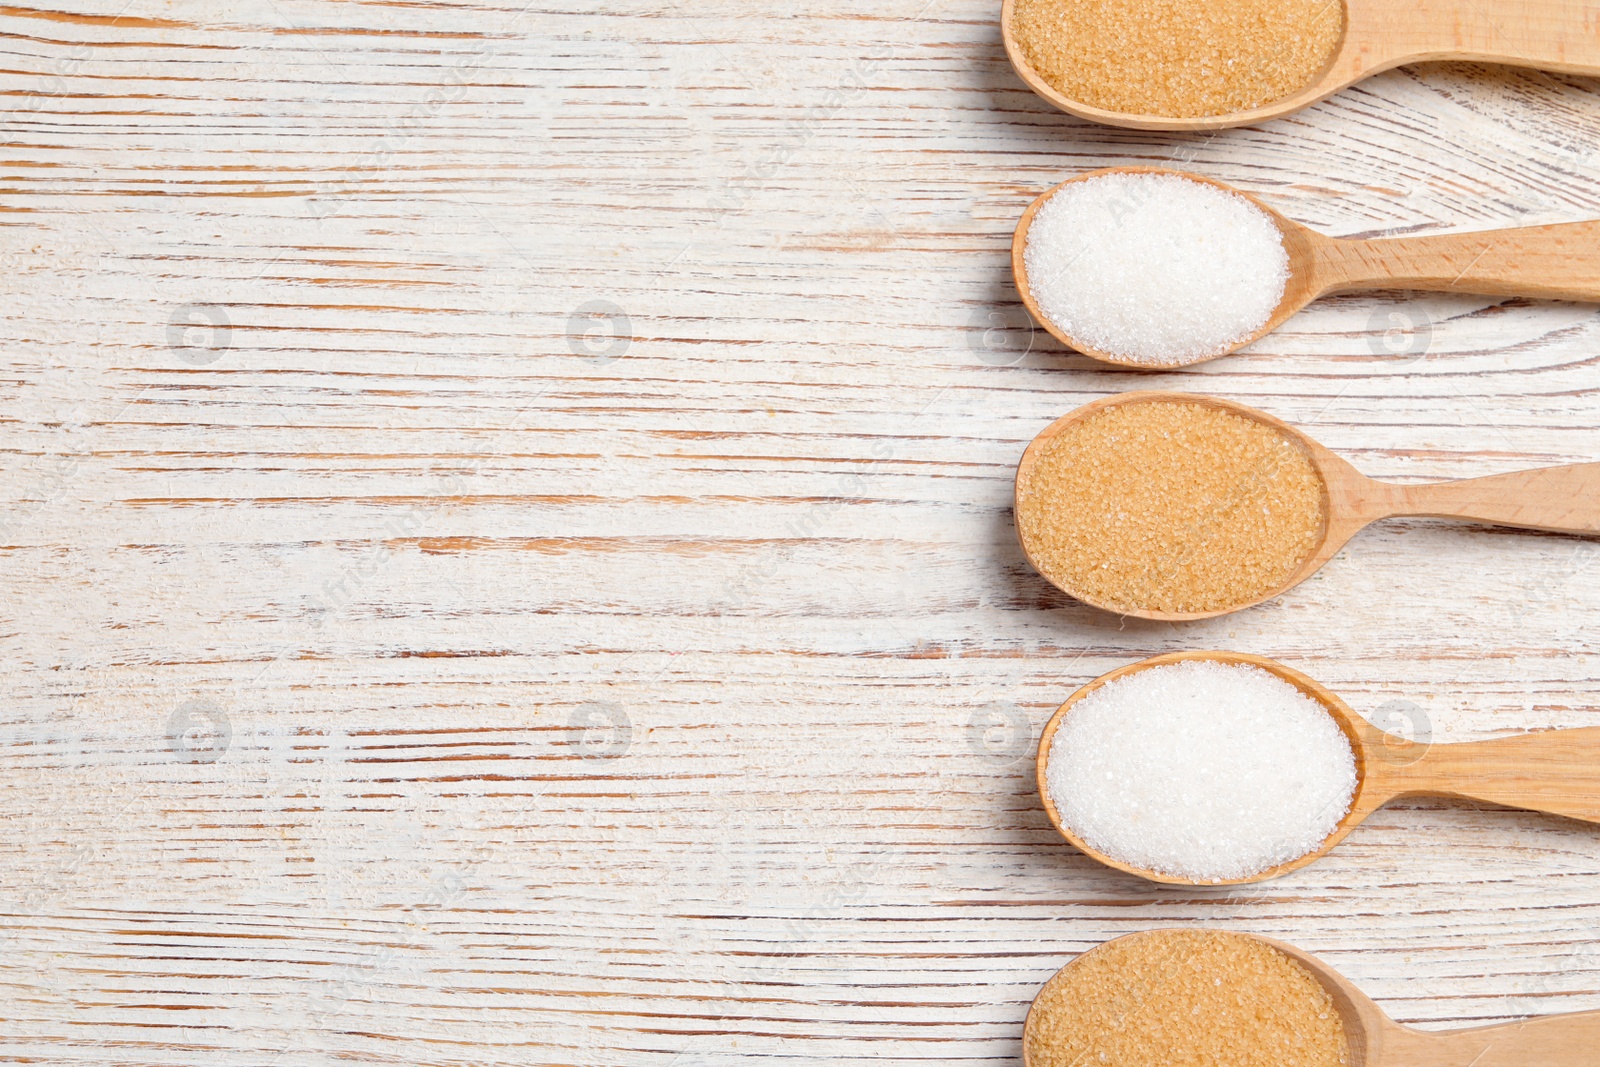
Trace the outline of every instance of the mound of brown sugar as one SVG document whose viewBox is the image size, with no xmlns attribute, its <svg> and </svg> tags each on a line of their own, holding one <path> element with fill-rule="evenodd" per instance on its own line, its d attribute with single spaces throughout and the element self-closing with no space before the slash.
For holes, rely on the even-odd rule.
<svg viewBox="0 0 1600 1067">
<path fill-rule="evenodd" d="M 1308 971 L 1280 951 L 1251 937 L 1211 931 L 1163 930 L 1122 937 L 1091 949 L 1047 982 L 1028 1017 L 1023 1039 L 1030 1067 L 1344 1067 L 1351 1061 L 1348 1040 L 1331 996 Z"/>
<path fill-rule="evenodd" d="M 1277 590 L 1320 543 L 1325 522 L 1324 487 L 1307 454 L 1296 441 L 1253 419 L 1191 401 L 1149 400 L 1113 405 L 1069 424 L 1049 440 L 1017 480 L 1016 524 L 1028 556 L 1045 577 L 1068 592 L 1108 610 L 1195 613 L 1242 607 Z"/>
<path fill-rule="evenodd" d="M 1306 88 L 1321 74 L 1334 53 L 1344 29 L 1343 0 L 1016 0 L 1011 31 L 1030 65 L 1050 85 L 1073 101 L 1124 114 L 1194 117 L 1229 114 L 1269 104 Z"/>
</svg>

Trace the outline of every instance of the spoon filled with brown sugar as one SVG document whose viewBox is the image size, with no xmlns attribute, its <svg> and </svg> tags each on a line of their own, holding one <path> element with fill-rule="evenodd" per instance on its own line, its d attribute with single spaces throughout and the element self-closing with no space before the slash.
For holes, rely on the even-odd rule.
<svg viewBox="0 0 1600 1067">
<path fill-rule="evenodd" d="M 1600 462 L 1548 467 L 1481 478 L 1419 484 L 1373 481 L 1304 433 L 1258 410 L 1216 397 L 1141 390 L 1094 401 L 1053 422 L 1028 445 L 1017 470 L 1014 505 L 1017 532 L 1027 560 L 1052 584 L 1086 604 L 1122 614 L 1162 621 L 1200 619 L 1224 614 L 1276 597 L 1316 572 L 1368 523 L 1395 516 L 1439 517 L 1572 534 L 1600 535 Z"/>
<path fill-rule="evenodd" d="M 1542 1016 L 1514 1023 L 1441 1031 L 1424 1031 L 1396 1023 L 1354 984 L 1313 955 L 1277 940 L 1248 934 L 1194 928 L 1147 930 L 1109 940 L 1076 957 L 1040 988 L 1028 1012 L 1023 1035 L 1023 1067 L 1170 1067 L 1180 1064 L 1214 1067 L 1592 1067 L 1600 1041 L 1600 1011 Z"/>
<path fill-rule="evenodd" d="M 1575 74 L 1600 75 L 1600 43 L 1591 6 L 1573 0 L 1099 0 L 1004 0 L 1001 13 L 1003 42 L 1015 71 L 1032 90 L 1061 110 L 1094 121 L 1138 129 L 1205 130 L 1260 123 L 1309 106 L 1373 74 L 1410 62 L 1448 60 L 1493 63 Z"/>
</svg>

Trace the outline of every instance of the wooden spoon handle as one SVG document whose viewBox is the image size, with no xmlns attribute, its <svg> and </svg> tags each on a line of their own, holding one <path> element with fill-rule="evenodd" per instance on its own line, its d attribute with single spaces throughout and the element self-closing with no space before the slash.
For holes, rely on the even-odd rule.
<svg viewBox="0 0 1600 1067">
<path fill-rule="evenodd" d="M 1320 251 L 1317 273 L 1322 291 L 1357 288 L 1393 288 L 1600 302 L 1600 220 L 1415 237 L 1366 240 L 1330 240 Z"/>
<path fill-rule="evenodd" d="M 1384 1037 L 1382 1053 L 1373 1060 L 1372 1067 L 1594 1067 L 1600 1047 L 1600 1010 L 1538 1017 L 1519 1022 L 1457 1031 L 1428 1032 L 1399 1028 Z"/>
<path fill-rule="evenodd" d="M 1347 0 L 1349 36 L 1342 58 L 1360 74 L 1371 73 L 1397 63 L 1424 60 L 1472 60 L 1580 74 L 1600 73 L 1600 35 L 1591 15 L 1591 4 L 1576 0 Z"/>
<path fill-rule="evenodd" d="M 1478 742 L 1431 745 L 1420 760 L 1403 771 L 1401 793 L 1457 796 L 1600 823 L 1600 727 L 1543 731 Z"/>
<path fill-rule="evenodd" d="M 1541 468 L 1479 478 L 1401 486 L 1390 483 L 1375 483 L 1382 488 L 1366 495 L 1366 504 L 1383 516 L 1404 515 L 1450 518 L 1575 534 L 1600 534 L 1600 462 Z"/>
</svg>

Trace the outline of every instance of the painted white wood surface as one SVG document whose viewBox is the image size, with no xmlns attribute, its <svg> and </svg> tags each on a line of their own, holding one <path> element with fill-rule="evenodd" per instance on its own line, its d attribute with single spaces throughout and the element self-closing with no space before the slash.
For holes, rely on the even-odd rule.
<svg viewBox="0 0 1600 1067">
<path fill-rule="evenodd" d="M 1440 803 L 1397 805 L 1318 865 L 1275 883 L 1220 893 L 1159 889 L 1099 868 L 1053 837 L 1031 789 L 1030 737 L 1073 687 L 1131 658 L 1208 645 L 1273 655 L 1324 680 L 1366 713 L 1419 722 L 1437 741 L 1600 722 L 1600 544 L 1418 521 L 1368 531 L 1310 584 L 1260 610 L 1186 627 L 1120 621 L 1060 598 L 1022 564 L 1008 512 L 1012 467 L 1032 434 L 1079 402 L 1131 387 L 1173 387 L 1231 395 L 1294 421 L 1381 477 L 1461 476 L 1600 457 L 1600 320 L 1592 307 L 1392 294 L 1326 300 L 1244 355 L 1165 376 L 1104 370 L 1024 326 L 1006 271 L 1010 227 L 1033 194 L 1080 169 L 1125 162 L 1184 166 L 1253 189 L 1292 217 L 1335 234 L 1432 232 L 1600 216 L 1600 85 L 1581 79 L 1466 67 L 1396 70 L 1288 121 L 1210 136 L 1151 135 L 1081 125 L 1028 94 L 1005 65 L 991 0 L 582 5 L 499 0 L 55 0 L 0 8 L 5 136 L 0 181 L 0 567 L 5 701 L 0 721 L 0 1062 L 241 1065 L 1015 1062 L 1025 1004 L 1054 968 L 1101 939 L 1152 925 L 1204 922 L 1281 937 L 1323 954 L 1400 1019 L 1433 1026 L 1600 1007 L 1600 832 L 1554 818 Z M 1424 315 L 1430 341 L 1394 356 L 1374 337 Z"/>
</svg>

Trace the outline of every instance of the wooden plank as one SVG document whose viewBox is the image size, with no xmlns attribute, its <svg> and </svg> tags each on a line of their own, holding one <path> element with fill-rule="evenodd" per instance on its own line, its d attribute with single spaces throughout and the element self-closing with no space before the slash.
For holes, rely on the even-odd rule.
<svg viewBox="0 0 1600 1067">
<path fill-rule="evenodd" d="M 1088 127 L 1049 109 L 1009 73 L 990 3 L 892 3 L 886 7 L 469 3 L 52 1 L 4 8 L 0 255 L 11 284 L 0 310 L 0 619 L 10 700 L 0 715 L 0 1060 L 103 1064 L 664 1064 L 1014 1061 L 1026 1002 L 1056 966 L 1103 938 L 1157 924 L 1209 923 L 1283 938 L 1325 956 L 1400 1019 L 1433 1027 L 1600 1006 L 1600 837 L 1576 822 L 1440 803 L 1397 804 L 1293 878 L 1225 893 L 1158 889 L 1099 868 L 1054 839 L 1030 787 L 1029 737 L 1075 685 L 1154 652 L 1215 645 L 1272 656 L 1315 675 L 1365 713 L 1406 716 L 1441 741 L 1600 722 L 1594 626 L 1600 557 L 1581 539 L 1402 521 L 1364 533 L 1311 583 L 1261 610 L 1185 627 L 1118 621 L 1064 600 L 1025 567 L 1010 527 L 1010 474 L 1032 434 L 1077 403 L 1133 387 L 1226 394 L 1298 423 L 1374 476 L 1457 477 L 1600 456 L 1593 308 L 1386 293 L 1322 301 L 1244 355 L 1161 376 L 1102 369 L 1025 326 L 1005 269 L 1011 226 L 1032 195 L 1079 168 L 1138 163 L 1187 167 L 1254 190 L 1291 217 L 1334 234 L 1431 232 L 1594 217 L 1600 120 L 1586 80 L 1464 66 L 1396 70 L 1291 119 L 1210 137 Z M 1429 324 L 1421 350 L 1392 315 Z"/>
</svg>

